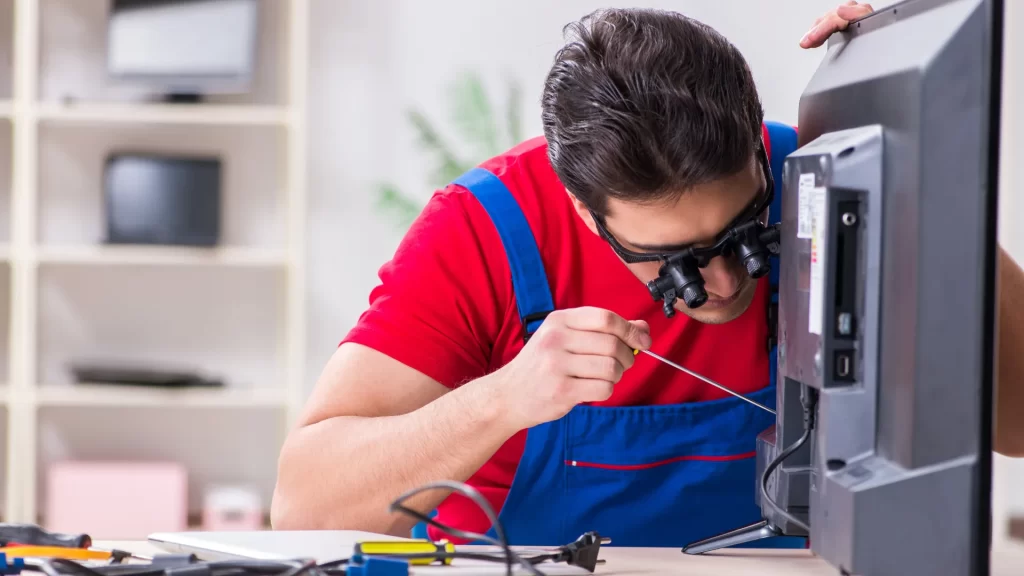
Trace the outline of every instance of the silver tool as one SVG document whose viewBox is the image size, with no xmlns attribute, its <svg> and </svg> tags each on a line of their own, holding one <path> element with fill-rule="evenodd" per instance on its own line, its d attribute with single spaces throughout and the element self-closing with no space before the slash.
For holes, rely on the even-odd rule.
<svg viewBox="0 0 1024 576">
<path fill-rule="evenodd" d="M 720 389 L 732 395 L 758 407 L 774 415 L 775 411 L 730 389 L 688 369 L 656 354 L 648 350 L 638 350 L 664 363 Z"/>
</svg>

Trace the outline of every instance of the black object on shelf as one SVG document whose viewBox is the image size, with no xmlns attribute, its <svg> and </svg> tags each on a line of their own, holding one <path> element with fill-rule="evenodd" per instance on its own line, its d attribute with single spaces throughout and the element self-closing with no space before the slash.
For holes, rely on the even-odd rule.
<svg viewBox="0 0 1024 576">
<path fill-rule="evenodd" d="M 180 104 L 197 104 L 203 102 L 203 95 L 196 93 L 171 93 L 164 95 L 163 100 L 165 103 Z"/>
<path fill-rule="evenodd" d="M 199 246 L 213 246 L 219 243 L 221 211 L 221 160 L 215 157 L 191 157 L 124 153 L 111 155 L 107 161 L 105 170 L 104 203 L 106 223 L 106 242 L 112 244 L 149 244 Z"/>
<path fill-rule="evenodd" d="M 169 369 L 117 363 L 93 363 L 77 362 L 71 364 L 70 369 L 77 384 L 102 384 L 172 388 L 206 387 L 223 387 L 223 382 L 218 379 L 212 379 L 192 371 Z"/>
</svg>

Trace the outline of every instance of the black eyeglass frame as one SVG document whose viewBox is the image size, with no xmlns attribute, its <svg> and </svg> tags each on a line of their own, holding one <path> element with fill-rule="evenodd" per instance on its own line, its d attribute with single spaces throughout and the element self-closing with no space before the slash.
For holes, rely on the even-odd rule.
<svg viewBox="0 0 1024 576">
<path fill-rule="evenodd" d="M 759 219 L 770 206 L 774 198 L 775 187 L 766 149 L 762 141 L 759 151 L 760 161 L 766 184 L 760 199 L 755 205 L 755 210 L 746 210 L 729 224 L 717 237 L 713 245 L 705 247 L 698 247 L 690 245 L 682 245 L 676 250 L 657 252 L 635 252 L 624 247 L 608 230 L 602 216 L 590 210 L 599 234 L 626 263 L 634 263 L 688 259 L 692 259 L 699 268 L 705 268 L 713 257 L 731 254 L 731 247 L 736 241 L 747 237 L 752 228 L 766 227 Z"/>
</svg>

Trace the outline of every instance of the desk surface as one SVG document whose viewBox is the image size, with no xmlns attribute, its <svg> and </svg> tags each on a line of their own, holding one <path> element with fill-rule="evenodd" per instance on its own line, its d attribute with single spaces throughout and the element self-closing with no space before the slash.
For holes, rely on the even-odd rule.
<svg viewBox="0 0 1024 576">
<path fill-rule="evenodd" d="M 704 576 L 711 574 L 719 576 L 836 576 L 837 571 L 820 559 L 803 550 L 727 550 L 701 556 L 688 556 L 673 548 L 640 548 L 608 547 L 601 550 L 601 556 L 607 562 L 597 570 L 599 574 L 634 576 L 661 574 Z M 991 576 L 1021 576 L 1024 572 L 1024 544 L 1002 543 L 993 548 Z M 108 541 L 95 543 L 98 548 L 115 548 L 147 556 L 164 552 L 144 541 Z"/>
</svg>

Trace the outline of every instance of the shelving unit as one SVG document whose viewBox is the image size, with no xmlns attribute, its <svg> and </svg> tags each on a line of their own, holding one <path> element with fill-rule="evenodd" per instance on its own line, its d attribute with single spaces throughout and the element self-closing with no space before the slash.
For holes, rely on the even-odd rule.
<svg viewBox="0 0 1024 576">
<path fill-rule="evenodd" d="M 104 76 L 102 30 L 108 4 L 105 0 L 0 0 L 13 15 L 0 39 L 10 38 L 13 67 L 6 82 L 13 94 L 0 94 L 0 153 L 9 141 L 10 167 L 0 158 L 0 206 L 8 206 L 9 230 L 0 223 L 0 301 L 8 300 L 7 310 L 0 309 L 0 370 L 0 422 L 6 451 L 0 480 L 5 496 L 0 514 L 6 522 L 42 522 L 46 465 L 60 459 L 174 459 L 190 469 L 190 513 L 194 516 L 205 485 L 228 482 L 257 486 L 268 506 L 281 441 L 304 403 L 306 156 L 309 0 L 261 0 L 261 30 L 253 92 L 239 97 L 213 97 L 203 104 L 163 104 L 144 101 L 133 92 L 109 87 Z M 102 245 L 101 166 L 106 154 L 125 150 L 217 154 L 226 160 L 221 246 L 215 248 Z M 76 358 L 121 355 L 128 360 L 198 366 L 224 377 L 223 388 L 163 389 L 71 383 L 65 366 Z"/>
<path fill-rule="evenodd" d="M 179 408 L 279 408 L 285 405 L 286 396 L 277 390 L 190 389 L 176 390 L 165 390 L 145 388 L 130 388 L 101 384 L 84 384 L 74 386 L 40 385 L 37 401 L 40 406 L 53 407 L 150 407 L 173 406 Z M 5 397 L 0 397 L 0 402 L 6 401 Z"/>
<path fill-rule="evenodd" d="M 181 247 L 133 246 L 50 246 L 38 248 L 37 253 L 38 262 L 46 264 L 53 264 L 150 266 L 154 265 L 264 267 L 284 267 L 288 265 L 288 253 L 280 250 L 253 248 L 235 248 L 231 247 L 210 249 Z M 0 250 L 0 260 L 5 256 Z"/>
<path fill-rule="evenodd" d="M 90 123 L 94 124 L 115 123 L 178 124 L 210 125 L 287 126 L 290 121 L 289 108 L 273 106 L 203 105 L 184 108 L 180 105 L 148 103 L 144 104 L 94 103 L 67 105 L 45 103 L 38 106 L 38 116 L 41 122 L 66 123 Z"/>
</svg>

